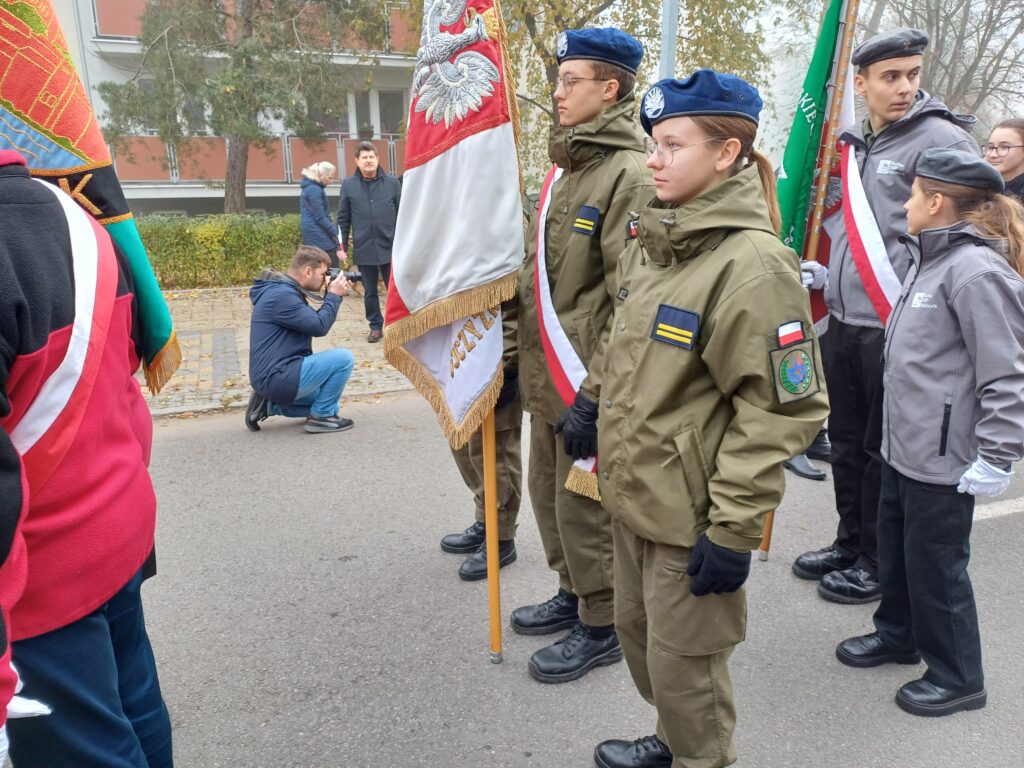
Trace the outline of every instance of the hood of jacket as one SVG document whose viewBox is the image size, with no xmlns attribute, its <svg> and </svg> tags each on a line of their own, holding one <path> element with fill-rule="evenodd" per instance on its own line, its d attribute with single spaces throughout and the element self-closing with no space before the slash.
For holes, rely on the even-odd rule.
<svg viewBox="0 0 1024 768">
<path fill-rule="evenodd" d="M 731 178 L 707 190 L 681 206 L 654 201 L 640 214 L 638 238 L 646 258 L 661 264 L 677 262 L 692 258 L 709 247 L 714 247 L 734 230 L 758 230 L 777 236 L 771 222 L 757 165 L 752 163 Z"/>
<path fill-rule="evenodd" d="M 965 245 L 985 246 L 1005 257 L 1008 252 L 1008 244 L 1005 239 L 980 234 L 970 223 L 961 221 L 948 227 L 921 230 L 920 235 L 903 234 L 899 241 L 907 246 L 916 264 L 920 267 L 922 256 L 930 262 L 943 258 L 958 247 Z"/>
<path fill-rule="evenodd" d="M 307 187 L 314 186 L 324 189 L 325 185 L 321 183 L 307 177 L 302 177 L 300 181 L 300 189 L 306 189 Z"/>
<path fill-rule="evenodd" d="M 572 127 L 558 126 L 552 129 L 549 141 L 549 156 L 553 163 L 568 171 L 610 151 L 622 149 L 642 151 L 644 146 L 643 134 L 635 118 L 636 95 L 631 93 L 618 102 L 604 110 L 595 120 Z"/>
<path fill-rule="evenodd" d="M 270 269 L 264 269 L 263 271 L 250 288 L 249 295 L 252 304 L 255 305 L 268 291 L 277 290 L 283 287 L 292 289 L 302 294 L 306 293 L 297 282 L 286 274 Z"/>
<path fill-rule="evenodd" d="M 972 133 L 977 123 L 977 119 L 974 115 L 958 114 L 953 113 L 939 97 L 933 96 L 921 89 L 915 102 L 905 115 L 887 126 L 884 130 L 889 131 L 895 128 L 899 128 L 916 121 L 926 116 L 935 116 L 940 117 L 954 124 L 968 133 Z M 843 134 L 843 139 L 853 138 L 861 144 L 865 143 L 862 124 L 858 125 Z"/>
</svg>

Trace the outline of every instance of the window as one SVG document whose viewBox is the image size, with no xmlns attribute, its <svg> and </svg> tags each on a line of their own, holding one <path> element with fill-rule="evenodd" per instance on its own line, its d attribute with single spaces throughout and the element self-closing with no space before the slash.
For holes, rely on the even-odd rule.
<svg viewBox="0 0 1024 768">
<path fill-rule="evenodd" d="M 347 94 L 341 93 L 329 104 L 321 104 L 311 100 L 307 105 L 309 119 L 314 122 L 326 133 L 339 133 L 347 135 L 349 131 Z"/>
<path fill-rule="evenodd" d="M 406 118 L 404 100 L 404 91 L 381 91 L 379 95 L 380 113 L 380 133 L 384 135 L 389 134 L 396 136 L 402 134 Z"/>
</svg>

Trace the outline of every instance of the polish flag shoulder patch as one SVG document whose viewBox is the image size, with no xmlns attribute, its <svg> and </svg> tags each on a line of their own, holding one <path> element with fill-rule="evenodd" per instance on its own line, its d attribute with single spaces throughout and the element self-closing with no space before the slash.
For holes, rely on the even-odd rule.
<svg viewBox="0 0 1024 768">
<path fill-rule="evenodd" d="M 777 338 L 779 347 L 786 347 L 793 344 L 804 341 L 806 337 L 803 328 L 803 323 L 800 321 L 792 321 L 780 325 L 777 330 Z"/>
</svg>

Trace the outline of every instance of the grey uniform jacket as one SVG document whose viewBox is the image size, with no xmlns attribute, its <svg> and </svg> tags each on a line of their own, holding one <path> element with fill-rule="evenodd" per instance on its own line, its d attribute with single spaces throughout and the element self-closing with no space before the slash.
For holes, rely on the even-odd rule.
<svg viewBox="0 0 1024 768">
<path fill-rule="evenodd" d="M 1017 461 L 1024 455 L 1024 281 L 1010 266 L 1003 253 L 1006 241 L 983 238 L 962 222 L 952 228 L 924 230 L 918 238 L 903 236 L 914 262 L 886 328 L 884 375 L 884 414 L 882 454 L 887 462 L 903 475 L 922 482 L 943 485 L 955 485 L 978 455 L 999 466 Z"/>
<path fill-rule="evenodd" d="M 918 157 L 926 148 L 951 147 L 979 153 L 978 145 L 967 132 L 975 124 L 974 116 L 954 116 L 941 100 L 921 91 L 916 102 L 906 114 L 879 133 L 869 149 L 861 127 L 844 133 L 841 139 L 853 146 L 867 199 L 873 212 L 897 277 L 902 281 L 910 268 L 910 256 L 897 240 L 906 230 L 906 215 L 903 205 L 909 199 Z M 824 228 L 830 239 L 829 277 L 824 296 L 831 316 L 850 325 L 880 328 L 884 327 L 867 295 L 849 248 L 843 216 L 841 209 L 825 220 Z"/>
</svg>

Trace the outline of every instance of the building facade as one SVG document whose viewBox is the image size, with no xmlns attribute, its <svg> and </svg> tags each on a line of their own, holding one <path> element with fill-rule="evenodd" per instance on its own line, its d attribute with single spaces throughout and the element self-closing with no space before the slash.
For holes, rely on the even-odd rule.
<svg viewBox="0 0 1024 768">
<path fill-rule="evenodd" d="M 336 62 L 354 70 L 353 82 L 370 83 L 346 93 L 338 114 L 322 120 L 326 140 L 308 144 L 281 129 L 265 148 L 251 147 L 248 160 L 247 208 L 275 213 L 296 212 L 300 169 L 323 159 L 334 163 L 344 175 L 355 172 L 353 149 L 362 136 L 369 136 L 377 148 L 384 170 L 402 174 L 405 150 L 401 132 L 409 107 L 409 89 L 418 41 L 411 32 L 400 3 L 389 2 L 389 30 L 387 50 L 336 55 Z M 130 204 L 136 213 L 170 213 L 188 215 L 223 212 L 223 183 L 227 161 L 227 146 L 225 138 L 211 135 L 191 137 L 182 153 L 164 144 L 157 135 L 131 136 L 124 146 L 111 147 L 115 165 Z M 53 0 L 53 7 L 67 39 L 70 52 L 96 115 L 102 120 L 107 108 L 95 87 L 103 81 L 126 82 L 137 72 L 144 54 L 140 43 L 141 17 L 151 0 Z"/>
</svg>

